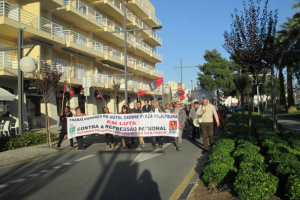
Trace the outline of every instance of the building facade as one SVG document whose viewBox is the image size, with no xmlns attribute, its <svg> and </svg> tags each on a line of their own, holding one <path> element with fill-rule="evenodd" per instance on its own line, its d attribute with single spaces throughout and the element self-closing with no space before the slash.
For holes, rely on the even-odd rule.
<svg viewBox="0 0 300 200">
<path fill-rule="evenodd" d="M 178 90 L 179 89 L 185 90 L 185 85 L 184 83 L 180 84 L 182 83 L 178 83 L 174 81 L 168 81 L 168 85 L 171 87 L 172 95 L 174 96 Z"/>
<path fill-rule="evenodd" d="M 155 64 L 162 61 L 162 56 L 155 48 L 162 45 L 162 38 L 150 27 L 161 25 L 161 23 L 155 14 L 155 8 L 149 0 L 132 0 L 127 2 L 123 0 L 6 0 L 0 2 L 0 47 L 6 47 L 17 46 L 18 32 L 19 27 L 24 30 L 24 45 L 31 44 L 32 39 L 52 45 L 52 49 L 36 45 L 29 55 L 38 61 L 38 70 L 42 70 L 45 66 L 57 68 L 63 75 L 49 102 L 48 107 L 51 126 L 59 125 L 59 116 L 63 106 L 70 105 L 72 112 L 78 106 L 89 115 L 102 113 L 102 108 L 106 105 L 113 114 L 125 103 L 124 86 L 124 35 L 122 31 L 124 26 L 124 14 L 126 11 L 127 29 L 137 29 L 146 28 L 142 31 L 128 32 L 127 43 L 127 64 L 130 81 L 128 83 L 128 101 L 131 107 L 138 99 L 138 91 L 143 90 L 149 91 L 144 98 L 161 97 L 161 87 L 151 93 L 147 83 L 163 75 L 161 70 L 156 69 Z M 0 51 L 0 86 L 17 96 L 13 102 L 0 102 L 7 108 L 1 117 L 7 117 L 11 115 L 17 117 L 18 109 L 17 103 L 18 99 L 17 79 L 18 67 L 18 51 Z M 44 126 L 45 109 L 43 101 L 38 91 L 30 86 L 29 79 L 32 74 L 24 74 L 24 118 L 28 127 Z M 87 76 L 91 77 L 92 85 L 87 103 L 82 90 L 82 78 Z M 66 94 L 63 102 L 63 84 L 69 84 L 76 94 L 71 96 Z M 120 84 L 120 89 L 116 98 L 112 98 L 113 84 Z M 99 98 L 99 90 L 104 98 Z"/>
</svg>

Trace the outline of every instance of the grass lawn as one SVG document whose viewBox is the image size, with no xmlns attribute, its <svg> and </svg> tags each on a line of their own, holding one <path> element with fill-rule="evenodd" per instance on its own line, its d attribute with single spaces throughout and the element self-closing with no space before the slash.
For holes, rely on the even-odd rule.
<svg viewBox="0 0 300 200">
<path fill-rule="evenodd" d="M 290 117 L 296 119 L 300 119 L 300 110 L 296 111 L 298 112 L 292 113 L 280 113 L 277 115 Z"/>
</svg>

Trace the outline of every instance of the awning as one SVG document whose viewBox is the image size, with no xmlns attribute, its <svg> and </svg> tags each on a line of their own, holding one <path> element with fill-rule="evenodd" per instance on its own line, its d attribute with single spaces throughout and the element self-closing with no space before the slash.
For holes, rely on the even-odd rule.
<svg viewBox="0 0 300 200">
<path fill-rule="evenodd" d="M 124 68 L 122 68 L 122 66 L 115 64 L 110 62 L 102 61 L 103 65 L 107 67 L 112 69 L 122 71 L 120 72 L 125 72 Z"/>
<path fill-rule="evenodd" d="M 6 90 L 0 87 L 0 101 L 13 101 L 15 97 L 16 96 L 12 94 Z"/>
</svg>

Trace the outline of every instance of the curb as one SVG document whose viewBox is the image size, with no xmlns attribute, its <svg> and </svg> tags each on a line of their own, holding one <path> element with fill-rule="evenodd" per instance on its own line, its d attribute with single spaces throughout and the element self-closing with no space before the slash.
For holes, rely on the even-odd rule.
<svg viewBox="0 0 300 200">
<path fill-rule="evenodd" d="M 205 161 L 207 158 L 209 154 L 205 154 L 207 155 L 203 155 L 199 158 L 199 162 L 197 163 L 203 163 L 198 166 L 196 166 L 195 170 L 197 170 L 192 177 L 186 187 L 182 192 L 178 198 L 178 200 L 187 200 L 189 197 L 192 191 L 196 185 L 198 181 L 199 177 L 203 170 L 205 165 Z"/>
</svg>

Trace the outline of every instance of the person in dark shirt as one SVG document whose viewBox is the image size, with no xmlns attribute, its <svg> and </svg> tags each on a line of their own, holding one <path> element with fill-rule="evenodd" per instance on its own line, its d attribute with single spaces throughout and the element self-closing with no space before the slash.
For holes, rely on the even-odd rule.
<svg viewBox="0 0 300 200">
<path fill-rule="evenodd" d="M 64 109 L 65 113 L 61 113 L 61 115 L 60 119 L 62 122 L 62 126 L 61 131 L 59 135 L 59 139 L 58 143 L 56 147 L 57 150 L 60 150 L 60 147 L 65 135 L 67 135 L 67 121 L 68 117 L 72 117 L 73 115 L 71 111 L 70 112 L 70 107 L 68 106 L 67 105 Z M 70 142 L 70 146 L 69 150 L 75 149 L 74 148 L 73 140 L 71 137 Z"/>
<path fill-rule="evenodd" d="M 147 100 L 144 101 L 145 104 L 142 108 L 143 113 L 149 113 L 151 110 L 151 105 L 149 105 L 149 101 Z"/>
<path fill-rule="evenodd" d="M 137 149 L 135 150 L 140 151 L 145 147 L 144 137 L 143 139 L 143 137 L 139 137 L 139 144 Z M 137 104 L 137 109 L 133 112 L 136 113 L 142 114 L 143 112 L 141 106 L 141 102 L 139 101 L 137 101 L 136 106 Z"/>
</svg>

